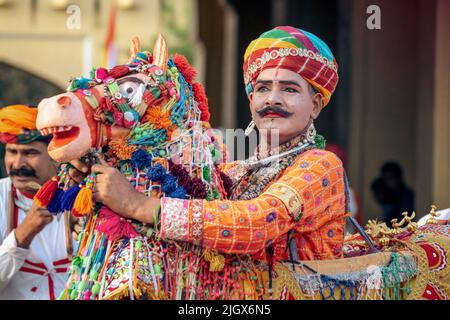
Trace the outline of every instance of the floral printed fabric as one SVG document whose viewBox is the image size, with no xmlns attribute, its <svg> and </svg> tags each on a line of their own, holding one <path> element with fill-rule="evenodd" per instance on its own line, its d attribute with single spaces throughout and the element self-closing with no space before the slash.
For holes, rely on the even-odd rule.
<svg viewBox="0 0 450 320">
<path fill-rule="evenodd" d="M 207 201 L 203 200 L 184 200 L 163 198 L 161 212 L 161 237 L 165 239 L 187 241 L 225 253 L 242 254 L 251 254 L 264 260 L 267 246 L 273 246 L 275 260 L 284 260 L 289 258 L 288 236 L 296 242 L 299 260 L 324 259 L 332 259 L 342 257 L 346 213 L 345 204 L 344 170 L 341 161 L 331 152 L 315 149 L 300 154 L 292 164 L 255 199 L 234 201 L 226 200 Z"/>
</svg>

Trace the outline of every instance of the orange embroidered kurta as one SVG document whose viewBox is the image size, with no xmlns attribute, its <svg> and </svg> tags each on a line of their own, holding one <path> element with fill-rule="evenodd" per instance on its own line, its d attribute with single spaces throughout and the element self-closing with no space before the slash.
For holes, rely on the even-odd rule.
<svg viewBox="0 0 450 320">
<path fill-rule="evenodd" d="M 299 260 L 324 259 L 332 259 L 342 257 L 346 211 L 344 172 L 342 163 L 336 155 L 327 151 L 313 149 L 300 154 L 292 164 L 255 199 L 234 201 L 228 200 L 186 200 L 167 198 L 161 198 L 160 232 L 163 239 L 185 241 L 216 250 L 223 253 L 242 254 L 250 254 L 259 259 L 264 259 L 267 247 L 273 247 L 275 260 L 285 260 L 289 258 L 289 245 L 288 236 L 295 240 Z"/>
</svg>

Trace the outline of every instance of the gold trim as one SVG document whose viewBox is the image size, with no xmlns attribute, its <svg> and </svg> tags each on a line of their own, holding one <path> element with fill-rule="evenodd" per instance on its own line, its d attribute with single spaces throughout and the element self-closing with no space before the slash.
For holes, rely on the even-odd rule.
<svg viewBox="0 0 450 320">
<path fill-rule="evenodd" d="M 450 271 L 450 268 L 447 260 L 447 265 L 443 270 L 435 272 L 431 272 L 428 265 L 428 259 L 425 251 L 412 238 L 407 241 L 401 241 L 404 245 L 414 252 L 418 260 L 418 271 L 414 282 L 411 286 L 411 292 L 407 297 L 407 299 L 416 300 L 424 300 L 423 295 L 425 291 L 427 284 L 431 283 L 439 287 L 447 297 L 450 297 L 450 286 L 446 282 L 448 281 L 447 277 Z M 430 244 L 435 243 L 441 246 L 447 254 L 450 252 L 450 247 L 448 239 L 442 236 L 427 233 L 423 233 L 426 235 L 423 238 L 417 239 L 417 237 L 414 239 L 418 240 L 430 243 Z"/>
<path fill-rule="evenodd" d="M 301 198 L 297 191 L 289 185 L 282 183 L 277 182 L 271 185 L 265 193 L 266 194 L 271 195 L 279 199 L 288 209 L 288 210 L 293 216 L 296 221 L 300 218 L 302 214 L 301 210 L 302 204 Z"/>
<path fill-rule="evenodd" d="M 294 277 L 286 266 L 280 263 L 276 263 L 274 266 L 274 270 L 276 274 L 276 278 L 273 278 L 273 295 L 270 294 L 269 290 L 266 290 L 266 294 L 265 299 L 270 300 L 280 300 L 280 296 L 284 287 L 286 287 L 289 293 L 293 296 L 295 300 L 306 300 L 306 296 L 303 293 L 301 288 L 297 282 Z M 268 288 L 268 286 L 265 287 Z"/>
</svg>

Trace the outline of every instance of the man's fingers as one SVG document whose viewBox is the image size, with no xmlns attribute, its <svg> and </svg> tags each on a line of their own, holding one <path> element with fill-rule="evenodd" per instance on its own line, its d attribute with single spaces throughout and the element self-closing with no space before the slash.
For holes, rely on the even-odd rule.
<svg viewBox="0 0 450 320">
<path fill-rule="evenodd" d="M 71 179 L 77 183 L 81 183 L 86 176 L 86 174 L 81 172 L 78 169 L 72 168 L 68 170 L 68 173 Z"/>
<path fill-rule="evenodd" d="M 89 166 L 85 163 L 79 160 L 74 160 L 69 163 L 74 167 L 74 168 L 83 173 L 88 173 L 89 171 Z"/>
<path fill-rule="evenodd" d="M 45 224 L 48 224 L 52 222 L 54 217 L 52 216 L 54 215 L 44 215 L 46 216 L 42 216 L 42 218 Z"/>
<path fill-rule="evenodd" d="M 78 233 L 81 231 L 82 227 L 81 226 L 77 224 L 77 225 L 74 226 L 74 230 Z"/>
<path fill-rule="evenodd" d="M 98 191 L 93 190 L 93 197 L 94 201 L 98 202 L 102 202 L 103 199 Z"/>
<path fill-rule="evenodd" d="M 108 167 L 112 167 L 101 157 L 98 157 L 98 158 L 100 165 Z"/>
<path fill-rule="evenodd" d="M 109 166 L 100 164 L 96 164 L 92 166 L 91 171 L 100 174 L 107 173 L 112 168 Z"/>
<path fill-rule="evenodd" d="M 40 209 L 40 207 L 34 200 L 29 210 L 29 212 L 33 212 Z"/>
<path fill-rule="evenodd" d="M 38 213 L 43 217 L 45 218 L 50 217 L 54 218 L 53 217 L 53 214 L 52 214 L 48 211 L 45 209 L 40 208 L 39 210 L 38 208 Z"/>
</svg>

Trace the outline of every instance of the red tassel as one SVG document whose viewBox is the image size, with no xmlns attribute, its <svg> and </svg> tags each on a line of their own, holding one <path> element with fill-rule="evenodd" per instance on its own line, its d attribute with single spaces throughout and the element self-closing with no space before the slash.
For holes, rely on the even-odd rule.
<svg viewBox="0 0 450 320">
<path fill-rule="evenodd" d="M 175 64 L 177 68 L 189 84 L 192 84 L 194 80 L 197 75 L 197 71 L 190 65 L 186 57 L 177 53 L 173 58 Z"/>
<path fill-rule="evenodd" d="M 202 84 L 198 83 L 194 83 L 193 86 L 194 96 L 196 101 L 197 101 L 199 109 L 201 110 L 201 119 L 199 120 L 207 122 L 210 120 L 210 114 L 208 108 L 208 99 L 206 96 L 205 90 Z"/>
<path fill-rule="evenodd" d="M 117 66 L 113 68 L 109 71 L 109 76 L 115 79 L 121 78 L 122 77 L 126 75 L 130 72 L 130 69 L 128 67 L 121 65 L 122 66 Z"/>
<path fill-rule="evenodd" d="M 55 176 L 44 184 L 37 193 L 34 198 L 34 200 L 40 207 L 45 208 L 49 205 L 55 195 L 58 188 L 58 186 L 60 178 L 59 176 Z"/>
</svg>

